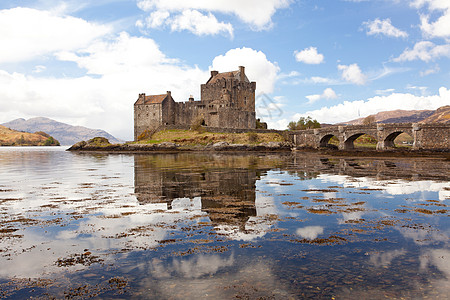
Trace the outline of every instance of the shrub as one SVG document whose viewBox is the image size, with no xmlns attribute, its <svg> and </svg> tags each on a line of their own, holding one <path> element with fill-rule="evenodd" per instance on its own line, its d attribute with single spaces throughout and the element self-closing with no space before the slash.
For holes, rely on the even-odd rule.
<svg viewBox="0 0 450 300">
<path fill-rule="evenodd" d="M 204 118 L 201 116 L 199 116 L 193 120 L 191 124 L 190 129 L 199 133 L 203 132 L 204 130 L 202 126 L 203 125 L 205 124 Z"/>
<path fill-rule="evenodd" d="M 267 129 L 267 123 L 264 122 L 260 122 L 262 121 L 258 118 L 257 120 L 256 118 L 256 129 Z"/>
<path fill-rule="evenodd" d="M 247 133 L 248 137 L 248 141 L 251 143 L 254 143 L 258 141 L 258 134 L 254 132 L 249 132 Z"/>
<path fill-rule="evenodd" d="M 59 141 L 55 140 L 53 137 L 49 136 L 46 141 L 45 141 L 43 145 L 46 146 L 60 146 L 60 145 Z"/>
<path fill-rule="evenodd" d="M 110 143 L 108 139 L 104 137 L 95 137 L 91 139 L 88 142 L 89 145 L 98 146 L 105 145 L 109 145 Z"/>
<path fill-rule="evenodd" d="M 151 138 L 153 134 L 153 132 L 148 130 L 144 130 L 138 137 L 137 140 L 139 141 L 143 140 L 147 140 L 151 139 Z"/>
</svg>

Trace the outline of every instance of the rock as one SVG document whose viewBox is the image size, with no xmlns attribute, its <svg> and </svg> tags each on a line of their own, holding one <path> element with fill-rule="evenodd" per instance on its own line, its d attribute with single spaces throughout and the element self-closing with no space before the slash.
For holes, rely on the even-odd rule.
<svg viewBox="0 0 450 300">
<path fill-rule="evenodd" d="M 166 149 L 174 149 L 178 147 L 180 145 L 170 142 L 163 142 L 161 143 L 156 145 L 157 148 Z"/>
<path fill-rule="evenodd" d="M 71 151 L 83 149 L 86 145 L 87 143 L 85 141 L 81 141 L 79 142 L 78 142 L 73 145 L 68 149 L 66 150 Z"/>
<path fill-rule="evenodd" d="M 216 150 L 221 149 L 223 149 L 229 146 L 229 143 L 224 141 L 220 142 L 219 142 L 212 145 L 212 148 Z"/>
<path fill-rule="evenodd" d="M 95 137 L 91 139 L 87 142 L 87 145 L 92 146 L 102 146 L 111 145 L 108 139 L 104 137 Z"/>
</svg>

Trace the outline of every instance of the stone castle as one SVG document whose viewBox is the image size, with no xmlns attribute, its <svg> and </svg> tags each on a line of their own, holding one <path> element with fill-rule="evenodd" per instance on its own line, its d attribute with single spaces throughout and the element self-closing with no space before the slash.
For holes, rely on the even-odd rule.
<svg viewBox="0 0 450 300">
<path fill-rule="evenodd" d="M 250 82 L 245 73 L 245 68 L 240 65 L 239 70 L 230 72 L 220 73 L 216 71 L 211 71 L 211 77 L 205 84 L 201 84 L 201 100 L 196 102 L 192 96 L 187 102 L 175 102 L 169 90 L 166 94 L 158 95 L 151 95 L 139 94 L 139 98 L 134 105 L 134 139 L 137 140 L 140 135 L 146 131 L 151 131 L 173 125 L 189 127 L 195 121 L 199 121 L 203 126 L 238 129 L 254 129 L 256 125 L 255 110 L 255 98 L 256 82 Z"/>
</svg>

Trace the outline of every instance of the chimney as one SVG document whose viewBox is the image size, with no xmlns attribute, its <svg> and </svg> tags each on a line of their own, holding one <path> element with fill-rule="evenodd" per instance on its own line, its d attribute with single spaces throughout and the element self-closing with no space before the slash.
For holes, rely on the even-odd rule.
<svg viewBox="0 0 450 300">
<path fill-rule="evenodd" d="M 193 95 L 190 95 L 189 100 L 189 102 L 194 102 L 194 98 Z"/>
<path fill-rule="evenodd" d="M 218 71 L 211 71 L 211 77 L 216 77 L 214 76 L 218 75 Z"/>
<path fill-rule="evenodd" d="M 167 91 L 167 94 L 170 98 L 171 96 L 171 91 Z"/>
<path fill-rule="evenodd" d="M 245 67 L 243 66 L 239 66 L 240 76 L 240 81 L 244 81 L 245 79 Z"/>
</svg>

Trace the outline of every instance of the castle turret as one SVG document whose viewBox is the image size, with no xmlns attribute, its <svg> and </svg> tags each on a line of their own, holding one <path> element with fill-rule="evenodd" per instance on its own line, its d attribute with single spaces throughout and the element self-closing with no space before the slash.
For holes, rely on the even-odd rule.
<svg viewBox="0 0 450 300">
<path fill-rule="evenodd" d="M 245 67 L 243 66 L 239 66 L 240 76 L 240 81 L 245 81 Z"/>
</svg>

